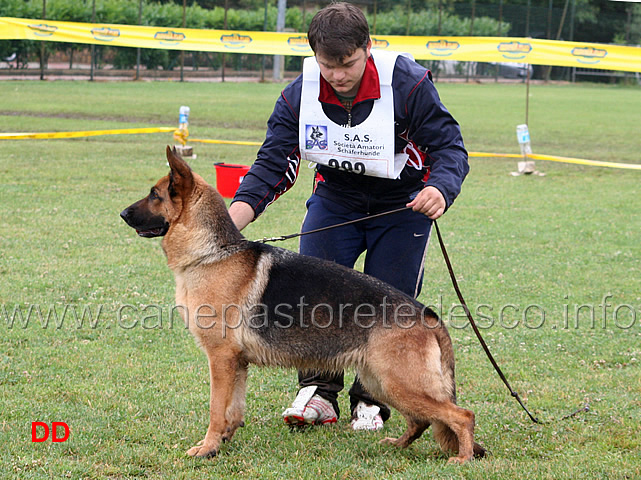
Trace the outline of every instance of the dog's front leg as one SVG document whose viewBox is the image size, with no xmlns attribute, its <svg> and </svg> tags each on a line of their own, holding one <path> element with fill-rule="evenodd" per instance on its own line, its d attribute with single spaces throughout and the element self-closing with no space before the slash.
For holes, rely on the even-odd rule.
<svg viewBox="0 0 641 480">
<path fill-rule="evenodd" d="M 227 423 L 227 427 L 221 441 L 225 442 L 231 440 L 237 429 L 244 426 L 244 418 L 246 391 L 246 384 L 248 372 L 247 363 L 243 362 L 238 367 L 236 373 L 236 378 L 234 384 L 234 390 L 231 403 L 228 407 L 225 416 Z"/>
<path fill-rule="evenodd" d="M 217 454 L 222 441 L 229 439 L 242 420 L 238 420 L 238 411 L 233 408 L 239 375 L 239 371 L 247 367 L 241 364 L 237 352 L 223 351 L 207 351 L 209 361 L 210 379 L 210 421 L 206 436 L 202 442 L 188 450 L 187 455 L 201 457 L 212 457 Z M 233 431 L 227 416 L 231 411 L 236 411 L 235 419 L 238 423 Z M 242 419 L 242 410 L 239 415 Z"/>
</svg>

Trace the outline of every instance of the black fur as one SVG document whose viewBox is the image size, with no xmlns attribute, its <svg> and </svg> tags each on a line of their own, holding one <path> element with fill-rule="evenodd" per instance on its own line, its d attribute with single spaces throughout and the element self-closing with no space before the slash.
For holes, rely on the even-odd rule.
<svg viewBox="0 0 641 480">
<path fill-rule="evenodd" d="M 271 254 L 277 260 L 271 268 L 261 304 L 251 313 L 254 317 L 253 328 L 268 344 L 284 353 L 295 355 L 298 349 L 306 351 L 306 355 L 329 360 L 366 344 L 372 331 L 378 328 L 391 328 L 406 327 L 410 321 L 420 327 L 422 313 L 436 318 L 435 313 L 409 296 L 381 281 L 349 268 L 312 257 L 296 254 L 280 248 L 254 243 L 251 248 Z M 305 297 L 313 284 L 314 300 Z M 388 313 L 399 312 L 396 318 Z M 408 313 L 414 313 L 413 318 L 408 317 Z M 301 282 L 301 278 L 306 278 L 307 282 Z M 382 314 L 384 309 L 388 315 Z"/>
</svg>

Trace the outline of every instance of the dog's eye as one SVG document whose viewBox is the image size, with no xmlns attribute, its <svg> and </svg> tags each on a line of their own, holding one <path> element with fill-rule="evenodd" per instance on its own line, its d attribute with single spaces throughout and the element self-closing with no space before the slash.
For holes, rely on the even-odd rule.
<svg viewBox="0 0 641 480">
<path fill-rule="evenodd" d="M 155 189 L 153 187 L 150 191 L 149 196 L 148 196 L 150 200 L 156 200 L 160 199 L 160 198 L 157 193 Z"/>
</svg>

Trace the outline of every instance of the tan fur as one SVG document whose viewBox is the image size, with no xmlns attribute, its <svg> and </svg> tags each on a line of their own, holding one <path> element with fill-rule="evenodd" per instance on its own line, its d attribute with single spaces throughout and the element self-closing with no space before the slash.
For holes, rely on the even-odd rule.
<svg viewBox="0 0 641 480">
<path fill-rule="evenodd" d="M 364 385 L 374 396 L 396 408 L 407 419 L 408 429 L 399 439 L 387 438 L 382 441 L 404 448 L 408 446 L 432 424 L 435 437 L 445 451 L 459 452 L 450 462 L 462 463 L 485 452 L 473 439 L 474 414 L 455 405 L 454 358 L 450 337 L 438 319 L 429 315 L 421 319 L 425 327 L 408 328 L 376 326 L 363 344 L 323 359 L 311 354 L 295 353 L 271 344 L 245 322 L 265 292 L 273 266 L 280 260 L 268 250 L 252 249 L 234 226 L 218 193 L 196 174 L 168 146 L 167 154 L 172 173 L 157 182 L 150 196 L 135 203 L 121 214 L 124 220 L 139 231 L 138 223 L 153 223 L 152 234 L 138 232 L 144 236 L 164 235 L 162 245 L 176 280 L 176 302 L 190 331 L 207 356 L 210 374 L 210 422 L 204 440 L 187 452 L 191 456 L 208 457 L 216 454 L 222 442 L 230 440 L 238 428 L 244 424 L 245 393 L 248 364 L 266 365 L 339 371 L 352 366 L 357 370 Z M 309 302 L 314 303 L 314 291 L 309 291 Z"/>
</svg>

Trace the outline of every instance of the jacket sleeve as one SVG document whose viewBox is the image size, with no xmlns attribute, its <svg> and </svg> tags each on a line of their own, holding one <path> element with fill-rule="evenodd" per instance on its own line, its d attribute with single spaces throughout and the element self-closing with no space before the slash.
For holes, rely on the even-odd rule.
<svg viewBox="0 0 641 480">
<path fill-rule="evenodd" d="M 245 176 L 232 202 L 242 201 L 250 205 L 254 211 L 254 219 L 264 212 L 266 207 L 291 188 L 297 179 L 300 163 L 300 154 L 298 142 L 298 120 L 300 105 L 300 84 L 299 79 L 291 84 L 282 92 L 268 121 L 266 137 L 258 152 L 257 157 L 249 172 Z"/>
<path fill-rule="evenodd" d="M 425 186 L 434 186 L 443 194 L 448 209 L 460 192 L 462 184 L 469 170 L 468 155 L 464 145 L 459 125 L 442 103 L 431 79 L 431 75 L 428 71 L 424 71 L 423 75 L 407 97 L 405 109 L 409 123 L 410 136 L 414 142 L 426 151 L 431 172 Z"/>
</svg>

